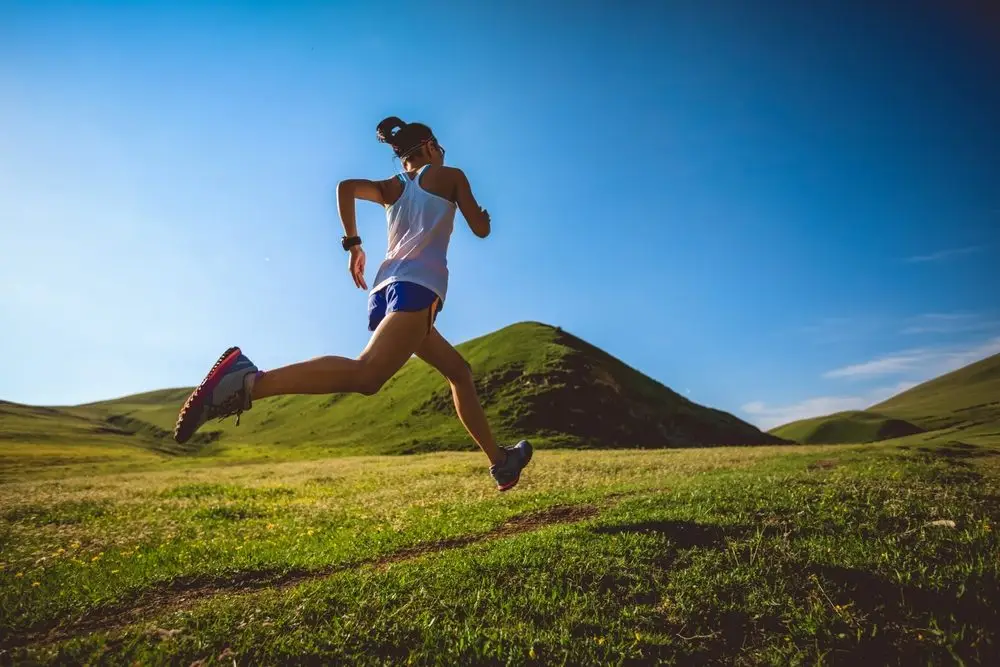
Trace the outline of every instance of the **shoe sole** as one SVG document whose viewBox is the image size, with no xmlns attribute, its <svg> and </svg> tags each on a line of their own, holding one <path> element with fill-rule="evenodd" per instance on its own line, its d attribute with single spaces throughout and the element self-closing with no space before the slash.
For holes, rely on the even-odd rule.
<svg viewBox="0 0 1000 667">
<path fill-rule="evenodd" d="M 511 489 L 518 484 L 520 477 L 520 471 L 516 479 L 506 485 L 502 486 L 498 485 L 497 489 L 500 493 Z M 522 471 L 530 463 L 533 453 L 533 449 L 530 443 L 526 443 L 528 452 L 527 459 L 522 467 Z"/>
<path fill-rule="evenodd" d="M 507 485 L 503 486 L 498 486 L 497 489 L 500 492 L 504 492 L 509 490 L 516 486 L 519 481 L 520 474 L 517 479 Z"/>
<path fill-rule="evenodd" d="M 186 400 L 180 412 L 175 426 L 173 435 L 175 442 L 182 444 L 188 441 L 197 429 L 191 417 L 196 414 L 200 414 L 202 399 L 206 396 L 210 396 L 227 369 L 239 358 L 241 351 L 239 347 L 231 347 L 223 353 L 202 381 L 192 392 Z"/>
</svg>

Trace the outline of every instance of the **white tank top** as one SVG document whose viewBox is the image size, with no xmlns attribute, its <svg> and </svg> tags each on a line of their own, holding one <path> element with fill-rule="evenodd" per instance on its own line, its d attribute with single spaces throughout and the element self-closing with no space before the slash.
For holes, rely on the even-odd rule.
<svg viewBox="0 0 1000 667">
<path fill-rule="evenodd" d="M 456 205 L 450 201 L 424 190 L 419 182 L 428 165 L 423 165 L 412 180 L 405 174 L 398 175 L 405 186 L 399 199 L 386 209 L 388 228 L 388 244 L 386 256 L 379 268 L 371 292 L 376 292 L 392 282 L 403 281 L 419 284 L 435 292 L 442 302 L 445 300 L 449 277 L 446 255 L 454 224 Z"/>
</svg>

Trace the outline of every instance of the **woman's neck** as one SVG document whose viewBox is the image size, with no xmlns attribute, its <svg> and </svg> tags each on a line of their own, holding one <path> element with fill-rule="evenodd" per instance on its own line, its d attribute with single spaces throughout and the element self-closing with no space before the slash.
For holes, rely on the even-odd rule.
<svg viewBox="0 0 1000 667">
<path fill-rule="evenodd" d="M 407 161 L 404 165 L 404 169 L 409 172 L 415 171 L 428 164 L 430 164 L 430 162 L 426 160 L 422 161 L 413 161 L 415 162 Z"/>
</svg>

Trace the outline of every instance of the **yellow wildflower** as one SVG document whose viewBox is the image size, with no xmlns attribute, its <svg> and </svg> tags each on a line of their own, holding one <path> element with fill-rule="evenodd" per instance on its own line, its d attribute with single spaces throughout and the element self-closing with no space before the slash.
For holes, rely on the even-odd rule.
<svg viewBox="0 0 1000 667">
<path fill-rule="evenodd" d="M 23 577 L 23 572 L 18 572 L 15 574 L 15 578 L 19 578 Z"/>
<path fill-rule="evenodd" d="M 307 533 L 310 537 L 311 536 L 314 534 L 314 530 L 311 529 L 307 531 Z"/>
<path fill-rule="evenodd" d="M 36 581 L 35 581 L 31 583 L 32 587 L 38 587 L 40 586 L 40 582 Z"/>
</svg>

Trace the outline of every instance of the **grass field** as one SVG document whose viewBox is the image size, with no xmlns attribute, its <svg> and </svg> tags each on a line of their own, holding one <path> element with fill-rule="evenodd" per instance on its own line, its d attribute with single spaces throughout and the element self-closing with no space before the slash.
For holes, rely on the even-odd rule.
<svg viewBox="0 0 1000 667">
<path fill-rule="evenodd" d="M 1000 355 L 907 391 L 870 410 L 788 424 L 771 437 L 725 413 L 691 403 L 599 350 L 554 328 L 528 322 L 464 344 L 497 431 L 507 439 L 534 432 L 541 447 L 517 489 L 503 495 L 494 491 L 482 453 L 426 449 L 471 449 L 450 407 L 446 384 L 421 362 L 411 362 L 378 396 L 291 397 L 259 402 L 240 428 L 211 426 L 184 448 L 172 443 L 168 429 L 187 390 L 172 389 L 74 407 L 36 407 L 0 402 L 0 664 L 602 664 L 1000 664 L 1000 401 Z M 760 437 L 786 445 L 692 448 L 695 439 L 725 443 L 716 436 L 750 444 Z M 836 443 L 881 440 L 877 444 L 788 445 L 787 440 Z"/>
<path fill-rule="evenodd" d="M 178 457 L 142 463 L 138 472 L 63 465 L 57 477 L 27 474 L 0 487 L 0 664 L 257 664 L 294 663 L 427 664 L 618 664 L 643 662 L 712 664 L 997 664 L 1000 622 L 1000 539 L 1000 448 L 986 445 L 926 444 L 916 438 L 877 445 L 598 451 L 539 450 L 517 489 L 503 495 L 494 492 L 480 454 L 446 452 L 403 457 L 349 457 L 236 464 L 224 459 Z"/>
</svg>

